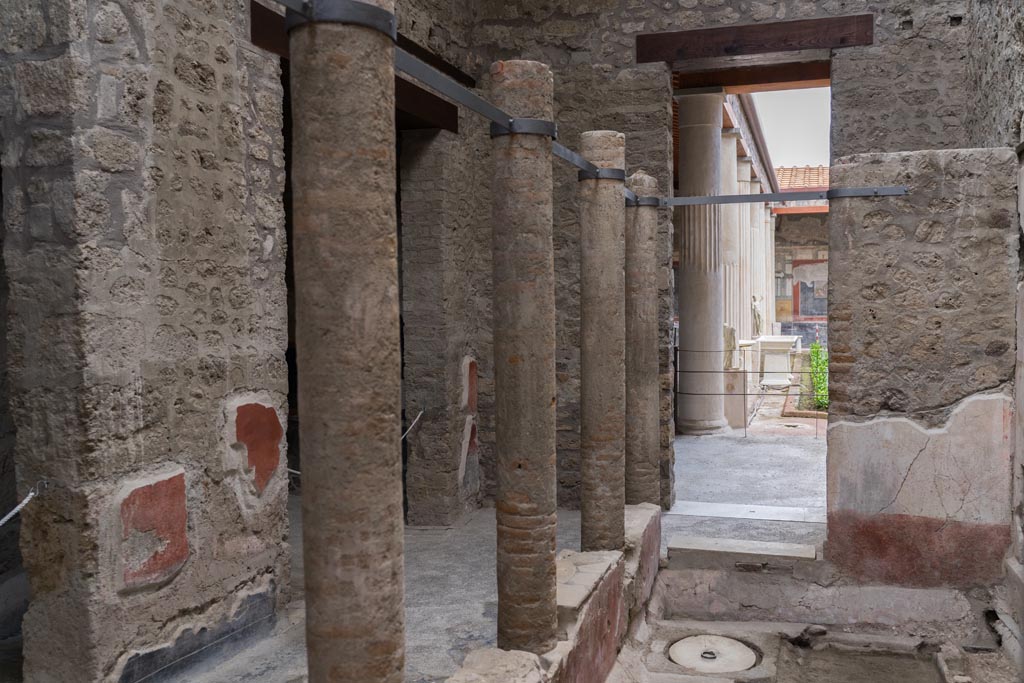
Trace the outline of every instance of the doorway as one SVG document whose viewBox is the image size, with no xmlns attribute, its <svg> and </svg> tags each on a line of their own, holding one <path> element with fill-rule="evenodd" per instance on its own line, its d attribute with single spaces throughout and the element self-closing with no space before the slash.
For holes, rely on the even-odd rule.
<svg viewBox="0 0 1024 683">
<path fill-rule="evenodd" d="M 678 435 L 675 441 L 675 503 L 663 522 L 669 531 L 690 537 L 798 544 L 820 553 L 826 537 L 826 438 L 828 399 L 828 201 L 811 199 L 785 200 L 785 194 L 823 192 L 829 190 L 830 87 L 818 77 L 808 81 L 725 86 L 720 195 L 771 195 L 775 199 L 720 205 L 723 240 L 725 321 L 724 400 L 729 429 L 710 435 Z M 675 84 L 680 92 L 692 83 L 693 74 L 676 73 Z M 730 230 L 738 236 L 738 244 L 730 247 Z"/>
</svg>

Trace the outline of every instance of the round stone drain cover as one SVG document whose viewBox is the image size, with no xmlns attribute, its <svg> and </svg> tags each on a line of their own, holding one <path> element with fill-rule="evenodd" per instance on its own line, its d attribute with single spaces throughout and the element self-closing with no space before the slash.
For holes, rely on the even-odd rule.
<svg viewBox="0 0 1024 683">
<path fill-rule="evenodd" d="M 752 648 L 737 640 L 727 637 L 712 635 L 698 635 L 682 639 L 671 646 L 668 653 L 671 660 L 682 667 L 701 673 L 726 673 L 744 671 L 754 667 L 757 661 L 757 654 Z"/>
</svg>

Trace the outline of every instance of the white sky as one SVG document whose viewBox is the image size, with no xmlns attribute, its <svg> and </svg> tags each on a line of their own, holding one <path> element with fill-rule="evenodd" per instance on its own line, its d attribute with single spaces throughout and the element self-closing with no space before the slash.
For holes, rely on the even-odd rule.
<svg viewBox="0 0 1024 683">
<path fill-rule="evenodd" d="M 774 166 L 827 166 L 830 162 L 829 134 L 830 130 L 830 88 L 814 88 L 810 89 L 757 93 L 753 95 L 764 132 L 768 149 Z"/>
</svg>

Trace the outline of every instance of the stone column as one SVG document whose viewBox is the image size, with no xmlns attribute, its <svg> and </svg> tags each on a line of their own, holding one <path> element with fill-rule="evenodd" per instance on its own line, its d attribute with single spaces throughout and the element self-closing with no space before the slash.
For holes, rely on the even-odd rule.
<svg viewBox="0 0 1024 683">
<path fill-rule="evenodd" d="M 549 651 L 557 642 L 555 547 L 556 543 L 556 408 L 552 140 L 541 135 L 508 135 L 494 138 L 493 227 L 493 321 L 496 398 L 498 647 L 541 653 Z M 553 116 L 553 76 L 547 65 L 529 61 L 496 62 L 491 68 L 494 104 L 514 116 L 551 120 Z"/>
<path fill-rule="evenodd" d="M 290 32 L 294 154 L 292 166 L 296 325 L 303 478 L 303 532 L 307 610 L 307 652 L 310 682 L 402 682 L 404 665 L 402 461 L 399 441 L 401 400 L 396 238 L 394 88 L 393 44 L 387 36 L 362 26 L 310 22 Z M 371 0 L 374 5 L 393 12 L 393 0 Z"/>
<path fill-rule="evenodd" d="M 752 251 L 751 267 L 753 274 L 753 286 L 751 294 L 757 297 L 761 310 L 761 334 L 770 334 L 767 326 L 768 316 L 767 307 L 768 293 L 765 287 L 765 260 L 764 211 L 761 204 L 746 204 L 750 224 Z M 749 188 L 751 195 L 761 195 L 761 180 L 752 176 Z M 752 326 L 753 324 L 753 310 L 752 312 Z"/>
<path fill-rule="evenodd" d="M 766 226 L 766 237 L 768 245 L 768 302 L 766 319 L 769 325 L 768 329 L 773 335 L 776 319 L 776 286 L 775 273 L 776 263 L 775 240 L 776 233 L 775 220 L 770 208 L 765 203 L 758 204 Z"/>
<path fill-rule="evenodd" d="M 751 305 L 753 291 L 755 287 L 754 266 L 757 251 L 757 247 L 753 237 L 753 222 L 751 218 L 749 203 L 738 205 L 740 214 L 740 229 L 744 245 L 743 256 L 740 266 L 744 281 L 744 285 L 741 289 L 740 296 L 742 300 L 740 330 L 740 337 L 747 340 L 751 339 L 753 332 L 753 317 Z M 737 161 L 738 194 L 750 194 L 751 188 L 752 165 L 750 157 L 741 157 Z"/>
<path fill-rule="evenodd" d="M 726 427 L 723 396 L 724 382 L 722 371 L 724 346 L 723 329 L 723 291 L 721 213 L 719 204 L 680 207 L 681 253 L 677 290 L 679 334 L 678 392 L 676 410 L 677 432 L 693 434 L 713 433 Z M 718 194 L 721 181 L 721 140 L 723 93 L 679 95 L 679 167 L 677 171 L 679 196 L 705 196 Z"/>
<path fill-rule="evenodd" d="M 743 308 L 740 293 L 740 260 L 741 216 L 744 206 L 737 204 L 725 204 L 721 206 L 723 278 L 724 294 L 724 322 L 739 333 Z M 720 194 L 733 195 L 742 193 L 738 180 L 737 145 L 740 136 L 739 129 L 724 129 L 722 136 Z"/>
<path fill-rule="evenodd" d="M 660 504 L 660 407 L 658 290 L 658 208 L 653 206 L 634 206 L 626 209 L 625 257 L 626 365 L 626 439 L 625 502 L 630 505 L 644 503 Z M 628 187 L 639 196 L 655 196 L 658 188 L 656 179 L 641 170 L 629 177 Z"/>
<path fill-rule="evenodd" d="M 624 544 L 625 467 L 625 237 L 624 179 L 580 179 L 578 192 L 580 217 L 581 291 L 581 546 L 583 551 L 621 549 Z M 625 165 L 625 139 L 623 134 L 610 131 L 590 131 L 582 134 L 580 153 L 599 168 L 623 170 Z"/>
</svg>

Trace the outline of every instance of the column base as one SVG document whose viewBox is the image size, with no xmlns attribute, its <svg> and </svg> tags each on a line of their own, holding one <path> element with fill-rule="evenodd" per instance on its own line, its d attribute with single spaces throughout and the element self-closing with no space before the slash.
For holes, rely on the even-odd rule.
<svg viewBox="0 0 1024 683">
<path fill-rule="evenodd" d="M 721 434 L 730 431 L 730 427 L 727 420 L 723 417 L 719 419 L 711 420 L 694 420 L 681 418 L 677 414 L 675 423 L 676 429 L 676 433 L 682 435 L 704 435 Z"/>
</svg>

